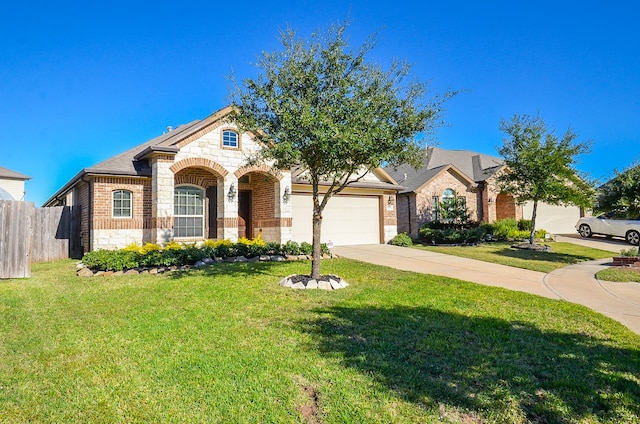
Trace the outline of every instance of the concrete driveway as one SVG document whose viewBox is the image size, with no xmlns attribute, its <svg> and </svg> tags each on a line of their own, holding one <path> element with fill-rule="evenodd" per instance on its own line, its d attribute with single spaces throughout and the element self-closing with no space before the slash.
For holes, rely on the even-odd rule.
<svg viewBox="0 0 640 424">
<path fill-rule="evenodd" d="M 562 300 L 586 306 L 620 322 L 636 333 L 640 335 L 640 283 L 613 283 L 596 280 L 594 273 L 610 265 L 611 259 L 584 262 L 557 269 L 548 274 L 422 250 L 395 246 L 373 245 L 339 246 L 332 248 L 332 252 L 340 256 L 365 262 L 409 271 L 450 277 L 481 284 L 525 292 L 553 299 Z M 624 242 L 620 245 L 616 240 L 585 239 L 561 236 L 556 241 L 576 242 L 576 244 L 595 243 L 594 247 L 615 252 L 631 246 Z"/>
</svg>

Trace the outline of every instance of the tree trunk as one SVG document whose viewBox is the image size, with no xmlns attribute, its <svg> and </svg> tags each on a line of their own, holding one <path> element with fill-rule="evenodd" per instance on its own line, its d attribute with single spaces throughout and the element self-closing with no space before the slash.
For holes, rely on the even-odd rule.
<svg viewBox="0 0 640 424">
<path fill-rule="evenodd" d="M 313 219 L 312 226 L 313 235 L 312 242 L 312 263 L 311 278 L 318 279 L 321 275 L 320 271 L 321 255 L 321 232 L 322 216 L 321 211 L 317 210 L 316 206 L 314 205 Z"/>
<path fill-rule="evenodd" d="M 534 244 L 535 238 L 536 227 L 535 224 L 536 220 L 537 210 L 538 201 L 534 199 L 532 216 L 531 223 L 531 230 L 529 240 L 530 244 Z"/>
</svg>

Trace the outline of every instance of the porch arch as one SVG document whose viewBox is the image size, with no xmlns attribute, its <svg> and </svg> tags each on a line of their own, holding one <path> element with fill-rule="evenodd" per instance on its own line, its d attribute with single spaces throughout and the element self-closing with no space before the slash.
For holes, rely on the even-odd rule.
<svg viewBox="0 0 640 424">
<path fill-rule="evenodd" d="M 222 177 L 226 177 L 229 173 L 223 166 L 211 160 L 203 158 L 188 158 L 179 161 L 173 164 L 169 169 L 175 174 L 186 168 L 192 167 L 205 168 L 209 171 L 212 171 L 216 174 Z"/>
<path fill-rule="evenodd" d="M 283 174 L 279 171 L 265 164 L 251 164 L 253 165 L 248 165 L 238 168 L 233 174 L 238 178 L 248 173 L 255 172 L 259 172 L 268 173 L 279 181 L 283 180 Z"/>
</svg>

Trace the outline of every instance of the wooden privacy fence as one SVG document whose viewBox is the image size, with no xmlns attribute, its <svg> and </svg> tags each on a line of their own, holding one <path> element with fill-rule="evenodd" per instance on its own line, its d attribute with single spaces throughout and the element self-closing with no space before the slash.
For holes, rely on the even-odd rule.
<svg viewBox="0 0 640 424">
<path fill-rule="evenodd" d="M 45 208 L 35 208 L 32 202 L 8 201 L 0 201 L 0 279 L 7 278 L 21 278 L 30 277 L 30 264 L 81 256 L 82 252 L 80 243 L 79 218 L 79 207 L 64 206 Z"/>
</svg>

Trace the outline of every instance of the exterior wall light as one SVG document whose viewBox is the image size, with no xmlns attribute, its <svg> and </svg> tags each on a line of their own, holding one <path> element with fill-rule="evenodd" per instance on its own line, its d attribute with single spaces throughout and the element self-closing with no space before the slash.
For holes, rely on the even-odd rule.
<svg viewBox="0 0 640 424">
<path fill-rule="evenodd" d="M 236 189 L 234 184 L 232 183 L 229 189 L 227 196 L 228 200 L 230 203 L 234 201 L 236 197 Z"/>
<path fill-rule="evenodd" d="M 290 200 L 291 196 L 291 193 L 289 187 L 287 186 L 284 191 L 283 196 L 283 202 L 286 204 L 288 204 Z"/>
</svg>

